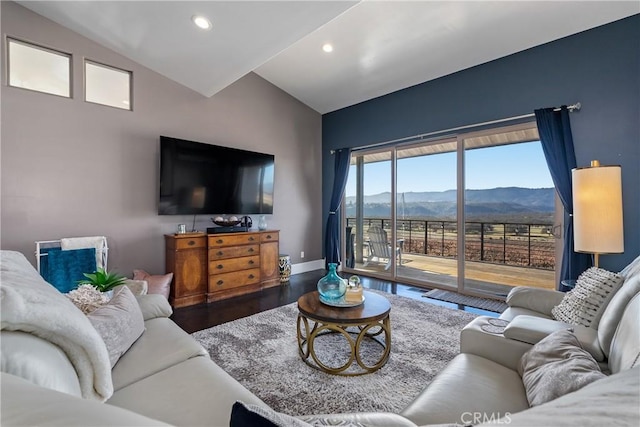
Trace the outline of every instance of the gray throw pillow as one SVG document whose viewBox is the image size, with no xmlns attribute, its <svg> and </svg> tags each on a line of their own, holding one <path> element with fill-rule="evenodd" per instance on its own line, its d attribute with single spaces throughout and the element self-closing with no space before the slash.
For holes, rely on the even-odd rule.
<svg viewBox="0 0 640 427">
<path fill-rule="evenodd" d="M 541 340 L 522 356 L 518 370 L 522 378 L 526 393 L 530 406 L 536 406 L 577 390 L 592 382 L 606 377 L 601 371 L 598 364 L 589 352 L 583 349 L 579 341 L 570 330 L 561 330 L 553 333 Z"/>
<path fill-rule="evenodd" d="M 135 296 L 131 292 L 126 286 L 118 290 L 107 304 L 102 306 L 91 312 L 87 316 L 104 341 L 108 351 L 111 367 L 115 366 L 120 357 L 125 353 L 142 334 L 145 328 L 143 316 Z"/>
<path fill-rule="evenodd" d="M 600 319 L 609 302 L 613 296 L 621 286 L 624 280 L 622 276 L 597 267 L 592 267 L 581 274 L 578 278 L 575 288 L 567 293 L 559 304 L 552 309 L 551 313 L 554 319 L 562 322 L 590 327 L 597 328 Z"/>
</svg>

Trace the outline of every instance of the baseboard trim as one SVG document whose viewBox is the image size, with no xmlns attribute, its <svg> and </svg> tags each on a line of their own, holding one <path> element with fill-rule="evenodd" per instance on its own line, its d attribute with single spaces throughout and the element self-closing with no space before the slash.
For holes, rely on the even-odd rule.
<svg viewBox="0 0 640 427">
<path fill-rule="evenodd" d="M 317 260 L 301 263 L 296 264 L 292 264 L 292 269 L 291 274 L 298 274 L 307 272 L 320 269 L 324 269 L 325 266 L 324 259 Z"/>
</svg>

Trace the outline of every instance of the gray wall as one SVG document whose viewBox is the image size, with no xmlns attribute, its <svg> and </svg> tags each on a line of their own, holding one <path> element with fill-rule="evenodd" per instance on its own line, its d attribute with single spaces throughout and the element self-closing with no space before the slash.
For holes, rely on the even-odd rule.
<svg viewBox="0 0 640 427">
<path fill-rule="evenodd" d="M 191 224 L 193 216 L 157 216 L 157 188 L 159 135 L 163 135 L 274 154 L 276 159 L 274 214 L 267 216 L 269 227 L 281 230 L 280 251 L 291 255 L 294 263 L 321 259 L 321 115 L 252 73 L 209 99 L 46 19 L 14 3 L 3 1 L 1 5 L 2 34 L 73 53 L 73 100 L 10 87 L 4 81 L 1 91 L 1 248 L 22 251 L 34 262 L 34 241 L 86 235 L 106 235 L 110 244 L 109 267 L 129 275 L 134 267 L 157 273 L 164 272 L 164 234 L 174 232 L 178 223 Z M 83 102 L 82 57 L 133 71 L 133 112 Z M 208 217 L 201 216 L 197 224 L 200 230 L 211 224 Z M 305 251 L 305 260 L 300 259 L 300 251 Z"/>
</svg>

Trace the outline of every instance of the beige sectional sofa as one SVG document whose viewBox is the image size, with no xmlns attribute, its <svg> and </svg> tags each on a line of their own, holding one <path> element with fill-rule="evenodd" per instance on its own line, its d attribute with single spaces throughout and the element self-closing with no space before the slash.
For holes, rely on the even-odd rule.
<svg viewBox="0 0 640 427">
<path fill-rule="evenodd" d="M 172 313 L 165 299 L 156 295 L 137 297 L 144 320 L 145 331 L 111 369 L 102 341 L 84 315 L 52 287 L 43 281 L 24 256 L 16 252 L 2 251 L 0 257 L 2 304 L 2 328 L 0 345 L 2 355 L 1 394 L 1 425 L 54 425 L 75 426 L 98 425 L 126 426 L 167 425 L 200 426 L 228 426 L 233 403 L 239 401 L 264 407 L 262 402 L 214 363 L 202 347 L 167 317 Z M 516 370 L 515 361 L 533 344 L 482 331 L 480 327 L 485 318 L 475 319 L 462 333 L 462 351 L 432 383 L 400 414 L 377 413 L 325 415 L 333 421 L 348 421 L 366 426 L 409 426 L 451 423 L 475 424 L 491 421 L 503 426 L 506 420 L 511 425 L 602 425 L 605 420 L 617 419 L 619 425 L 639 425 L 640 367 L 636 366 L 640 352 L 640 297 L 635 289 L 639 284 L 628 280 L 623 287 L 631 297 L 621 297 L 616 306 L 618 324 L 607 326 L 614 331 L 601 364 L 612 372 L 610 376 L 551 402 L 529 409 L 522 381 Z M 539 302 L 534 296 L 528 308 L 513 303 L 527 298 L 511 297 L 512 306 L 503 316 L 534 314 Z M 52 302 L 41 307 L 43 300 Z"/>
</svg>

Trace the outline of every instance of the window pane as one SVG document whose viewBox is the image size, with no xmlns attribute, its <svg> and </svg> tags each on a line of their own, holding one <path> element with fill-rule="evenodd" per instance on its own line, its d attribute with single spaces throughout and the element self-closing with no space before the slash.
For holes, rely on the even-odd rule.
<svg viewBox="0 0 640 427">
<path fill-rule="evenodd" d="M 131 81 L 131 73 L 129 72 L 86 61 L 85 62 L 85 100 L 91 102 L 123 109 L 131 110 L 131 101 L 130 97 L 131 93 L 130 87 Z"/>
<path fill-rule="evenodd" d="M 397 270 L 397 276 L 422 282 L 434 283 L 451 288 L 457 288 L 457 253 L 457 159 L 456 146 L 457 142 L 453 140 L 398 149 L 397 154 L 397 235 L 401 254 Z"/>
<path fill-rule="evenodd" d="M 520 285 L 555 289 L 555 239 L 552 234 L 555 209 L 555 190 L 542 149 L 539 141 L 506 145 L 488 146 L 481 148 L 467 149 L 465 153 L 465 287 L 476 291 L 503 294 L 507 294 L 511 286 Z"/>
<path fill-rule="evenodd" d="M 14 40 L 8 38 L 9 64 L 8 74 L 10 86 L 18 87 L 66 97 L 70 97 L 70 55 L 65 54 Z"/>
</svg>

